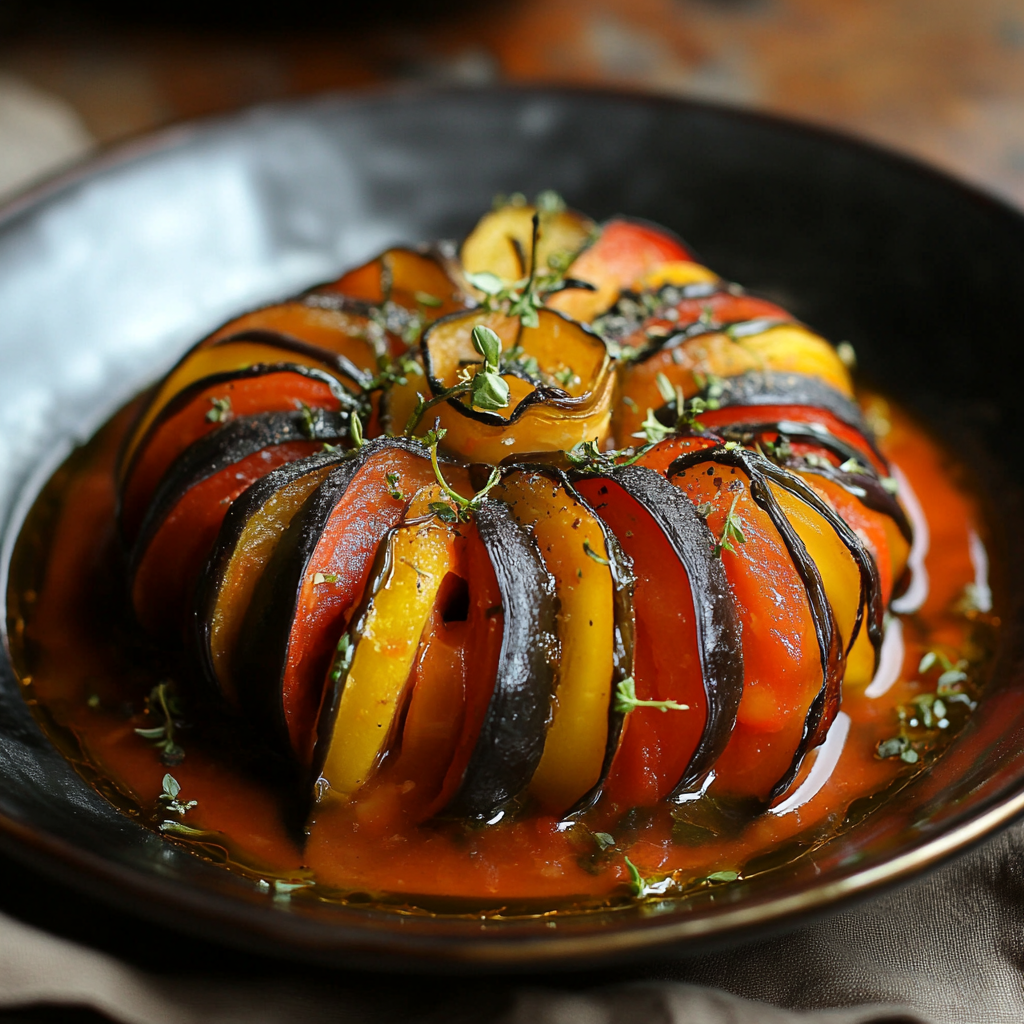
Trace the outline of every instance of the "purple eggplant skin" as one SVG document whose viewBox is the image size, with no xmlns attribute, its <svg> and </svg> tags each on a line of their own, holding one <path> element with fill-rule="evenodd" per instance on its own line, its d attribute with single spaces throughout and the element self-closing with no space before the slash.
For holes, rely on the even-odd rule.
<svg viewBox="0 0 1024 1024">
<path fill-rule="evenodd" d="M 718 403 L 717 407 L 786 405 L 811 407 L 829 412 L 842 422 L 858 431 L 874 449 L 875 443 L 873 434 L 864 419 L 861 409 L 855 401 L 816 377 L 799 373 L 750 371 L 736 376 L 719 379 L 699 393 L 706 400 L 711 398 Z M 714 394 L 708 394 L 713 387 Z"/>
<path fill-rule="evenodd" d="M 559 651 L 556 621 L 558 607 L 554 581 L 544 565 L 532 533 L 516 521 L 506 503 L 488 499 L 475 513 L 476 525 L 495 572 L 503 607 L 503 633 L 494 687 L 482 727 L 459 788 L 439 816 L 492 824 L 510 812 L 532 779 L 540 760 L 550 720 Z"/>
<path fill-rule="evenodd" d="M 213 613 L 225 575 L 244 530 L 250 521 L 280 489 L 311 473 L 317 473 L 350 457 L 349 451 L 325 451 L 278 467 L 256 481 L 233 502 L 221 526 L 216 543 L 201 575 L 189 626 L 189 642 L 192 662 L 207 693 L 212 697 L 224 700 L 220 682 L 214 669 L 210 648 Z"/>
<path fill-rule="evenodd" d="M 880 653 L 884 610 L 878 571 L 872 556 L 855 532 L 800 477 L 773 463 L 761 454 L 738 447 L 721 446 L 680 455 L 668 468 L 668 478 L 705 461 L 713 461 L 739 468 L 748 478 L 751 498 L 769 517 L 784 543 L 804 586 L 814 623 L 822 669 L 822 686 L 808 709 L 800 742 L 788 769 L 772 788 L 769 801 L 784 792 L 793 781 L 807 752 L 823 740 L 840 707 L 847 655 L 866 616 L 866 627 L 875 652 L 876 667 Z M 854 627 L 844 650 L 836 620 L 818 569 L 773 493 L 770 484 L 778 486 L 805 503 L 826 521 L 849 551 L 858 567 L 861 581 L 861 603 Z"/>
<path fill-rule="evenodd" d="M 319 368 L 285 362 L 256 364 L 240 369 L 212 374 L 195 381 L 178 392 L 163 408 L 135 447 L 133 457 L 127 466 L 119 470 L 123 490 L 130 480 L 136 464 L 145 451 L 150 439 L 166 421 L 192 402 L 197 395 L 210 388 L 231 383 L 235 381 L 282 373 L 291 373 L 325 383 L 342 408 L 357 406 L 357 399 L 336 377 Z M 118 500 L 117 517 L 120 522 L 120 494 Z M 127 437 L 132 437 L 129 430 Z"/>
<path fill-rule="evenodd" d="M 349 434 L 349 417 L 347 412 L 336 413 L 314 410 L 312 415 L 307 411 L 264 413 L 232 420 L 190 445 L 176 460 L 164 476 L 149 505 L 130 553 L 128 574 L 129 590 L 133 584 L 135 573 L 150 543 L 168 515 L 191 488 L 226 468 L 265 448 L 296 441 L 312 440 L 335 444 L 348 442 Z"/>
<path fill-rule="evenodd" d="M 268 746 L 287 759 L 294 759 L 282 704 L 282 688 L 292 626 L 302 585 L 310 559 L 335 509 L 360 470 L 373 455 L 390 447 L 399 447 L 428 459 L 427 449 L 419 442 L 400 437 L 382 437 L 368 442 L 356 451 L 348 453 L 304 503 L 283 534 L 256 586 L 242 626 L 232 670 L 235 678 L 247 680 L 244 692 L 240 694 L 243 712 L 263 737 Z"/>
<path fill-rule="evenodd" d="M 632 562 L 622 549 L 616 536 L 587 500 L 574 487 L 568 472 L 549 457 L 548 461 L 531 461 L 533 456 L 526 456 L 525 461 L 513 463 L 515 469 L 533 473 L 541 473 L 550 478 L 554 485 L 565 490 L 571 498 L 592 514 L 601 531 L 605 541 L 613 587 L 613 667 L 609 694 L 608 717 L 608 732 L 603 762 L 597 782 L 578 802 L 562 816 L 566 819 L 579 815 L 593 806 L 599 796 L 617 750 L 626 714 L 616 709 L 616 695 L 619 684 L 632 676 L 635 638 L 635 621 L 633 605 L 634 584 Z M 564 459 L 558 461 L 567 466 Z"/>
<path fill-rule="evenodd" d="M 629 465 L 619 467 L 602 476 L 620 487 L 644 508 L 669 543 L 686 571 L 693 601 L 697 639 L 707 711 L 704 730 L 688 765 L 667 799 L 676 802 L 700 786 L 725 748 L 733 732 L 744 683 L 741 623 L 721 560 L 713 556 L 714 540 L 704 520 L 688 497 L 661 474 L 647 467 Z"/>
</svg>

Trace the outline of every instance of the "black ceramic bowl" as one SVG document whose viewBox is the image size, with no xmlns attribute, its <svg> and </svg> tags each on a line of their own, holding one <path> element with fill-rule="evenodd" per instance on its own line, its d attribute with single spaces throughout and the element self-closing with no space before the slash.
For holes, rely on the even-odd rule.
<svg viewBox="0 0 1024 1024">
<path fill-rule="evenodd" d="M 1024 362 L 1024 218 L 1010 208 L 912 162 L 831 134 L 768 118 L 668 100 L 547 89 L 323 98 L 166 133 L 103 159 L 11 206 L 0 218 L 0 506 L 7 525 L 4 568 L 22 516 L 54 464 L 134 391 L 169 365 L 187 343 L 233 313 L 330 277 L 389 243 L 463 235 L 497 192 L 555 189 L 598 219 L 623 211 L 675 228 L 717 271 L 779 301 L 830 338 L 853 341 L 865 374 L 960 446 L 989 505 L 997 608 L 1005 621 L 994 681 L 967 729 L 931 771 L 841 837 L 785 867 L 731 886 L 688 906 L 639 907 L 555 922 L 404 917 L 367 908 L 277 905 L 235 877 L 136 826 L 91 790 L 37 728 L 7 659 L 0 662 L 0 837 L 6 849 L 95 894 L 196 933 L 308 960 L 388 968 L 429 963 L 526 969 L 747 938 L 921 871 L 997 829 L 1024 808 L 1024 683 L 1020 660 L 1023 531 L 1017 494 L 1024 468 L 1015 422 Z"/>
</svg>

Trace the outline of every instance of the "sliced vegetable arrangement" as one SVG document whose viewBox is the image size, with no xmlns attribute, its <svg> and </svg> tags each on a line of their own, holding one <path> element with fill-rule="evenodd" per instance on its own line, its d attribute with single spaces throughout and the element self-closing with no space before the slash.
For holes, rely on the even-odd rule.
<svg viewBox="0 0 1024 1024">
<path fill-rule="evenodd" d="M 847 690 L 868 687 L 879 663 L 887 606 L 904 585 L 913 534 L 885 461 L 853 395 L 848 347 L 835 348 L 781 308 L 717 277 L 666 229 L 620 217 L 599 226 L 546 192 L 534 206 L 517 197 L 486 214 L 460 248 L 392 249 L 331 283 L 234 320 L 191 349 L 152 392 L 127 435 L 117 468 L 119 519 L 135 616 L 162 644 L 180 645 L 209 696 L 260 742 L 287 778 L 304 819 L 359 806 L 412 822 L 459 820 L 486 826 L 532 815 L 569 819 L 669 802 L 682 807 L 706 795 L 763 812 L 787 797 L 809 752 L 826 740 Z"/>
</svg>

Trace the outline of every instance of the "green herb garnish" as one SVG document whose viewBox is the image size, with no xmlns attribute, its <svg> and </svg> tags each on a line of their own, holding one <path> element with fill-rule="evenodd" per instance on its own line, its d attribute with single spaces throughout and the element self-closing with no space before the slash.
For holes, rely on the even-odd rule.
<svg viewBox="0 0 1024 1024">
<path fill-rule="evenodd" d="M 207 421 L 212 423 L 223 422 L 229 417 L 231 410 L 231 402 L 229 397 L 218 398 L 214 397 L 210 399 L 211 407 L 207 412 L 205 417 Z"/>
<path fill-rule="evenodd" d="M 690 706 L 669 700 L 661 701 L 643 700 L 636 697 L 635 680 L 631 676 L 619 682 L 616 689 L 615 708 L 617 712 L 625 714 L 641 707 L 649 707 L 665 712 L 672 710 L 686 711 Z"/>
<path fill-rule="evenodd" d="M 181 817 L 190 810 L 198 805 L 197 800 L 185 801 L 179 799 L 181 787 L 177 780 L 167 772 L 162 779 L 162 791 L 158 798 L 158 802 L 162 803 L 165 809 Z"/>
<path fill-rule="evenodd" d="M 389 495 L 396 500 L 403 500 L 403 495 L 398 485 L 399 477 L 396 472 L 388 472 L 386 475 L 387 490 Z"/>
<path fill-rule="evenodd" d="M 599 564 L 606 566 L 610 566 L 610 561 L 600 555 L 595 551 L 591 547 L 588 540 L 583 540 L 583 549 L 586 555 Z"/>
<path fill-rule="evenodd" d="M 735 513 L 735 509 L 739 496 L 737 492 L 734 496 L 725 520 L 719 540 L 715 544 L 713 552 L 714 557 L 721 558 L 724 551 L 736 553 L 736 549 L 733 545 L 733 541 L 742 544 L 746 544 L 746 539 L 743 533 L 741 521 Z"/>
<path fill-rule="evenodd" d="M 451 522 L 466 519 L 481 506 L 488 493 L 501 479 L 502 470 L 500 466 L 494 466 L 485 485 L 470 498 L 466 498 L 450 487 L 443 475 L 438 460 L 437 452 L 438 444 L 447 431 L 436 427 L 428 433 L 431 463 L 438 483 L 452 504 L 447 506 L 444 502 L 431 503 L 429 507 L 442 521 Z M 454 521 L 449 517 L 449 513 L 441 513 L 438 508 L 445 508 L 456 515 Z"/>
<path fill-rule="evenodd" d="M 629 858 L 628 856 L 624 855 L 624 860 L 629 876 L 629 883 L 633 896 L 637 898 L 642 898 L 647 894 L 649 887 L 648 880 L 643 877 L 636 866 Z"/>
<path fill-rule="evenodd" d="M 329 676 L 332 682 L 338 683 L 346 676 L 351 666 L 355 652 L 355 645 L 347 632 L 340 637 L 337 645 Z"/>
<path fill-rule="evenodd" d="M 160 724 L 153 727 L 135 728 L 134 733 L 151 742 L 156 749 L 160 751 L 160 760 L 169 767 L 179 764 L 184 760 L 185 752 L 175 740 L 176 716 L 180 715 L 180 708 L 171 682 L 165 681 L 156 685 L 146 699 L 146 713 L 160 720 Z"/>
<path fill-rule="evenodd" d="M 357 412 L 353 411 L 350 415 L 349 430 L 354 449 L 359 450 L 365 443 L 360 416 Z"/>
</svg>

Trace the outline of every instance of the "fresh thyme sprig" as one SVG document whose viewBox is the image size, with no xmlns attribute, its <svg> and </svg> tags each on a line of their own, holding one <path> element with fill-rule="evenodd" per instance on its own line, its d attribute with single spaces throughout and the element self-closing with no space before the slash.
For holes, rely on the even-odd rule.
<svg viewBox="0 0 1024 1024">
<path fill-rule="evenodd" d="M 508 406 L 510 399 L 509 385 L 500 374 L 500 365 L 502 350 L 501 339 L 493 330 L 484 325 L 477 325 L 472 332 L 472 342 L 475 349 L 484 359 L 483 367 L 478 369 L 471 382 L 471 400 L 474 407 L 489 411 L 494 411 Z"/>
<path fill-rule="evenodd" d="M 490 311 L 502 311 L 513 317 L 518 317 L 523 326 L 533 328 L 539 327 L 539 310 L 543 308 L 546 297 L 566 286 L 565 273 L 575 257 L 573 253 L 554 253 L 549 255 L 546 267 L 538 268 L 537 259 L 540 213 L 557 212 L 565 206 L 545 199 L 546 206 L 541 206 L 538 196 L 538 211 L 533 217 L 531 254 L 529 272 L 524 278 L 508 283 L 489 271 L 466 274 L 469 284 L 485 295 L 483 306 Z"/>
<path fill-rule="evenodd" d="M 162 779 L 162 791 L 156 800 L 164 805 L 164 809 L 181 817 L 194 807 L 198 806 L 198 800 L 183 801 L 179 798 L 181 787 L 177 780 L 167 772 Z"/>
<path fill-rule="evenodd" d="M 942 651 L 932 650 L 925 653 L 918 666 L 919 674 L 924 675 L 938 667 L 942 670 L 936 681 L 936 689 L 930 692 L 920 693 L 904 704 L 897 706 L 896 711 L 899 722 L 899 729 L 896 735 L 880 742 L 876 749 L 876 756 L 882 759 L 897 758 L 908 764 L 916 764 L 920 758 L 953 723 L 950 717 L 955 707 L 960 715 L 970 714 L 977 704 L 965 689 L 970 682 L 967 672 L 968 662 L 963 658 L 954 662 Z"/>
<path fill-rule="evenodd" d="M 479 509 L 489 492 L 501 479 L 502 469 L 499 465 L 494 466 L 485 485 L 470 498 L 466 498 L 453 489 L 446 481 L 439 465 L 437 452 L 439 442 L 445 435 L 446 431 L 435 426 L 434 430 L 430 431 L 424 441 L 429 444 L 431 463 L 438 483 L 450 502 L 433 502 L 428 506 L 438 518 L 449 523 L 468 520 L 471 514 Z"/>
<path fill-rule="evenodd" d="M 629 884 L 632 894 L 636 898 L 642 898 L 648 894 L 649 888 L 648 880 L 642 876 L 635 864 L 630 859 L 627 855 L 623 855 L 626 868 L 629 874 Z"/>
<path fill-rule="evenodd" d="M 158 726 L 133 729 L 136 734 L 152 743 L 155 748 L 160 751 L 160 760 L 169 767 L 179 764 L 184 760 L 185 751 L 176 741 L 175 731 L 177 726 L 176 717 L 181 714 L 176 695 L 173 691 L 173 684 L 168 680 L 155 685 L 146 699 L 146 712 L 161 720 Z"/>
<path fill-rule="evenodd" d="M 578 472 L 593 473 L 606 473 L 616 468 L 631 465 L 651 449 L 652 444 L 647 444 L 635 449 L 630 448 L 602 452 L 595 441 L 580 441 L 564 454 L 566 459 Z"/>
<path fill-rule="evenodd" d="M 663 712 L 674 710 L 684 711 L 689 710 L 689 706 L 670 700 L 658 701 L 638 699 L 636 695 L 635 682 L 632 676 L 620 681 L 616 689 L 615 708 L 617 712 L 625 714 L 642 707 L 654 708 Z"/>
<path fill-rule="evenodd" d="M 362 426 L 362 422 L 358 412 L 354 411 L 350 414 L 349 427 L 350 437 L 355 450 L 360 449 L 365 443 Z"/>
<path fill-rule="evenodd" d="M 411 355 L 401 355 L 393 362 L 388 362 L 386 358 L 381 360 L 381 367 L 377 375 L 365 385 L 363 390 L 367 393 L 397 384 L 401 386 L 407 385 L 409 375 L 423 376 L 423 370 L 417 360 Z"/>
<path fill-rule="evenodd" d="M 733 541 L 742 544 L 746 544 L 746 538 L 743 532 L 741 520 L 735 512 L 736 505 L 740 496 L 738 491 L 734 496 L 724 522 L 721 534 L 714 547 L 713 553 L 714 557 L 721 558 L 724 551 L 736 553 L 736 549 L 733 545 Z"/>
<path fill-rule="evenodd" d="M 706 400 L 698 396 L 687 401 L 681 387 L 673 385 L 664 373 L 657 373 L 656 384 L 667 408 L 675 413 L 675 419 L 670 425 L 660 421 L 652 408 L 648 408 L 646 418 L 641 426 L 641 431 L 631 436 L 644 439 L 651 443 L 656 443 L 668 437 L 684 431 L 703 433 L 703 428 L 697 419 L 704 412 L 718 408 L 718 400 L 711 398 Z"/>
<path fill-rule="evenodd" d="M 406 425 L 404 433 L 411 436 L 427 411 L 442 402 L 466 393 L 471 394 L 471 406 L 487 411 L 494 411 L 508 406 L 510 399 L 509 385 L 500 374 L 502 350 L 501 338 L 492 330 L 484 325 L 476 325 L 471 335 L 474 348 L 483 358 L 483 362 L 474 374 L 470 374 L 467 367 L 465 377 L 452 387 L 429 399 L 418 393 L 418 402 Z"/>
</svg>

